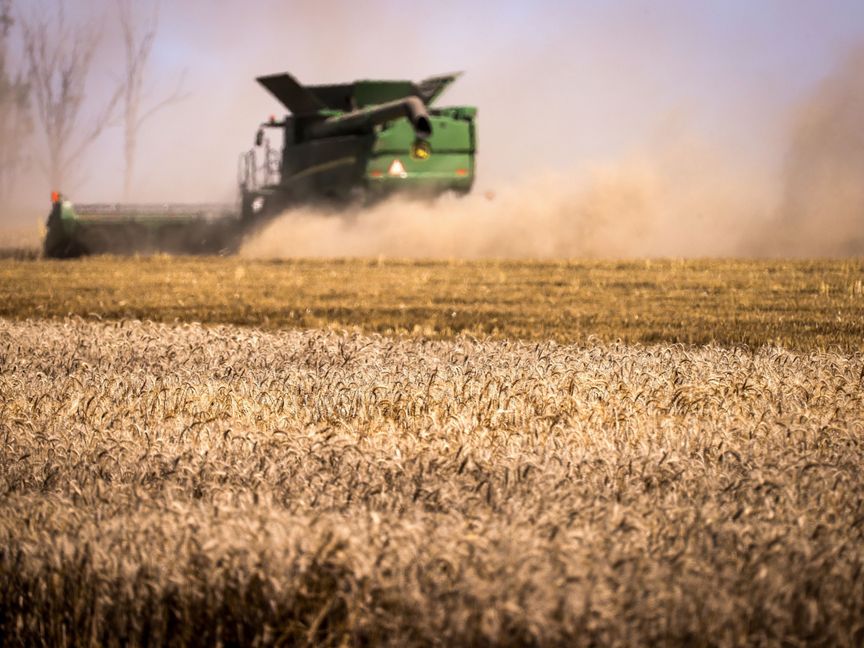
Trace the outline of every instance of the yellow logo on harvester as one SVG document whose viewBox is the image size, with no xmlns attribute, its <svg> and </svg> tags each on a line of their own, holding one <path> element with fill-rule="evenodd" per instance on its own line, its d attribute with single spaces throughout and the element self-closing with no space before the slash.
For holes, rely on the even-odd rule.
<svg viewBox="0 0 864 648">
<path fill-rule="evenodd" d="M 413 143 L 410 153 L 413 158 L 419 160 L 427 160 L 431 155 L 431 148 L 428 142 L 424 140 L 418 140 Z"/>
</svg>

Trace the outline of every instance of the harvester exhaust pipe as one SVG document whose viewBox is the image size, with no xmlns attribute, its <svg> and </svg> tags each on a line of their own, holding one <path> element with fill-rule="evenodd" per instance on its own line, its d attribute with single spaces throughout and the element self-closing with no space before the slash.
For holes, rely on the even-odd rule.
<svg viewBox="0 0 864 648">
<path fill-rule="evenodd" d="M 382 104 L 370 109 L 359 110 L 311 124 L 306 128 L 306 134 L 313 138 L 319 138 L 355 134 L 359 131 L 370 129 L 375 126 L 398 118 L 407 117 L 413 126 L 416 136 L 421 139 L 428 139 L 432 132 L 431 121 L 426 107 L 422 100 L 415 96 L 405 98 Z"/>
</svg>

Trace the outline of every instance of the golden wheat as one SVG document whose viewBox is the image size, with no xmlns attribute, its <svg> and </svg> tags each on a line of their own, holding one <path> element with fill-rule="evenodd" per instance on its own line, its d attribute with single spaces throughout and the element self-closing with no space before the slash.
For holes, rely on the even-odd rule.
<svg viewBox="0 0 864 648">
<path fill-rule="evenodd" d="M 69 320 L 0 322 L 0 630 L 8 643 L 91 644 L 149 643 L 522 645 L 533 644 L 860 645 L 864 638 L 864 358 L 860 354 L 670 345 L 587 344 L 582 346 L 473 339 L 463 335 L 447 342 L 318 331 L 263 332 L 253 329 Z"/>
</svg>

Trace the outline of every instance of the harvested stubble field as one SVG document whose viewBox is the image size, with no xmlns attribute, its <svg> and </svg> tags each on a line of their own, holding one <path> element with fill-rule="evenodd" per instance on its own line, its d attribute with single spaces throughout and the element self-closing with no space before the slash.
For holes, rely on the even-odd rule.
<svg viewBox="0 0 864 648">
<path fill-rule="evenodd" d="M 683 261 L 589 262 L 336 260 L 260 261 L 236 258 L 199 259 L 160 257 L 133 259 L 102 257 L 70 262 L 0 261 L 0 317 L 20 319 L 68 316 L 236 324 L 267 328 L 339 328 L 344 330 L 445 338 L 458 334 L 581 343 L 593 337 L 606 341 L 654 343 L 665 342 L 759 346 L 770 344 L 802 350 L 839 348 L 864 352 L 864 260 L 822 261 Z"/>
<path fill-rule="evenodd" d="M 591 645 L 862 645 L 864 634 L 864 361 L 861 351 L 861 262 L 773 264 L 718 262 L 608 264 L 295 262 L 274 265 L 237 260 L 95 259 L 79 263 L 0 263 L 3 318 L 0 323 L 0 630 L 6 644 L 56 644 Z M 360 295 L 356 314 L 336 307 L 354 291 Z M 167 323 L 139 322 L 128 316 L 180 320 Z M 497 289 L 489 277 L 510 277 Z M 700 346 L 672 342 L 713 340 Z"/>
</svg>

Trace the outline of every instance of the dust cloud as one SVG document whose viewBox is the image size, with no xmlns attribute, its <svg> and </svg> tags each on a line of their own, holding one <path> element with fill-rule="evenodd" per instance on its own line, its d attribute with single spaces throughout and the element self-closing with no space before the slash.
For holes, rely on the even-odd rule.
<svg viewBox="0 0 864 648">
<path fill-rule="evenodd" d="M 475 258 L 587 258 L 744 256 L 749 257 L 860 256 L 864 251 L 864 47 L 855 50 L 793 113 L 779 178 L 752 168 L 693 135 L 658 136 L 642 150 L 621 161 L 582 170 L 536 173 L 497 192 L 478 192 L 462 199 L 449 195 L 427 203 L 397 198 L 371 208 L 336 213 L 310 209 L 290 210 L 243 246 L 242 255 L 265 258 L 355 256 Z"/>
<path fill-rule="evenodd" d="M 349 210 L 348 215 L 308 209 L 289 210 L 243 246 L 241 254 L 258 258 L 356 256 L 474 258 L 608 258 L 640 256 L 724 256 L 738 253 L 750 224 L 766 217 L 759 186 L 750 187 L 745 179 L 729 174 L 735 166 L 723 163 L 697 144 L 683 142 L 649 155 L 636 156 L 622 163 L 569 174 L 559 172 L 536 175 L 496 193 L 478 192 L 465 197 L 447 195 L 432 201 L 393 199 L 371 208 Z"/>
<path fill-rule="evenodd" d="M 852 53 L 839 69 L 823 83 L 800 111 L 788 149 L 785 164 L 785 182 L 777 222 L 777 237 L 773 252 L 794 255 L 846 256 L 864 254 L 864 46 Z"/>
</svg>

